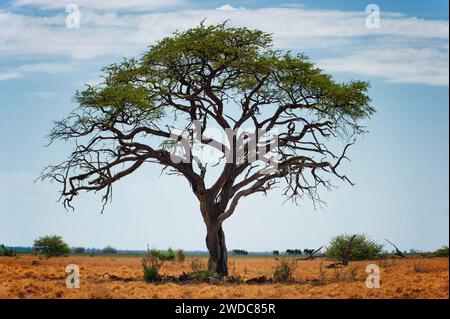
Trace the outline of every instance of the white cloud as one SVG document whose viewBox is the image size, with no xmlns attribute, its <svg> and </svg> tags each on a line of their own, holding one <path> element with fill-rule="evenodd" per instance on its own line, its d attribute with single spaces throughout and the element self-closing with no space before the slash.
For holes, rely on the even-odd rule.
<svg viewBox="0 0 450 319">
<path fill-rule="evenodd" d="M 448 56 L 448 21 L 411 18 L 402 14 L 382 12 L 381 29 L 368 29 L 365 24 L 365 12 L 309 9 L 302 7 L 249 9 L 241 8 L 237 9 L 227 4 L 215 9 L 184 9 L 175 11 L 127 14 L 83 9 L 80 29 L 67 29 L 64 24 L 65 16 L 63 11 L 50 17 L 28 16 L 0 10 L 0 53 L 4 55 L 19 56 L 63 56 L 75 59 L 86 59 L 101 56 L 135 56 L 153 42 L 177 30 L 183 30 L 196 25 L 206 18 L 206 24 L 220 23 L 229 19 L 229 25 L 250 27 L 273 33 L 276 47 L 307 52 L 312 49 L 317 49 L 326 57 L 320 62 L 325 66 L 327 71 L 346 72 L 384 77 L 392 81 L 437 84 L 446 83 L 441 79 L 448 71 L 442 59 Z M 16 4 L 32 4 L 44 8 L 54 6 L 50 0 L 16 0 Z M 441 54 L 425 55 L 416 60 L 409 59 L 409 54 L 418 50 L 432 48 Z M 382 55 L 369 56 L 364 53 L 368 49 L 384 41 Z M 113 1 L 108 6 L 102 1 L 94 1 L 90 7 L 103 5 L 102 9 L 112 8 L 119 2 Z M 411 72 L 400 66 L 402 61 L 409 61 Z M 133 0 L 130 3 L 137 7 L 144 1 Z"/>
<path fill-rule="evenodd" d="M 221 6 L 217 8 L 216 9 L 216 10 L 229 11 L 234 11 L 238 9 L 228 4 L 226 4 Z"/>
<path fill-rule="evenodd" d="M 15 70 L 19 72 L 26 73 L 40 73 L 55 74 L 63 72 L 68 72 L 72 71 L 76 69 L 76 65 L 72 63 L 37 63 L 33 64 L 25 64 L 18 67 Z"/>
<path fill-rule="evenodd" d="M 34 73 L 54 74 L 66 72 L 70 72 L 76 70 L 77 65 L 73 63 L 36 63 L 32 64 L 25 64 L 12 68 L 5 72 L 0 72 L 0 80 L 6 80 L 23 77 L 25 74 Z"/>
<path fill-rule="evenodd" d="M 14 72 L 9 72 L 1 73 L 0 71 L 0 81 L 12 79 L 19 78 L 23 75 L 22 74 L 18 72 L 12 71 Z"/>
<path fill-rule="evenodd" d="M 125 10 L 148 10 L 174 6 L 183 4 L 184 0 L 75 0 L 56 0 L 58 1 L 50 0 L 14 0 L 13 3 L 16 6 L 32 6 L 44 9 L 60 9 L 65 7 L 70 4 L 76 4 L 81 8 L 100 10 L 116 10 L 120 9 Z"/>
<path fill-rule="evenodd" d="M 448 51 L 444 52 L 434 49 L 424 49 L 402 48 L 395 49 L 387 48 L 373 48 L 375 49 L 360 52 L 346 56 L 337 58 L 325 59 L 318 61 L 318 65 L 327 71 L 336 72 L 348 72 L 384 78 L 391 82 L 402 83 L 421 83 L 431 85 L 449 85 L 449 76 Z"/>
</svg>

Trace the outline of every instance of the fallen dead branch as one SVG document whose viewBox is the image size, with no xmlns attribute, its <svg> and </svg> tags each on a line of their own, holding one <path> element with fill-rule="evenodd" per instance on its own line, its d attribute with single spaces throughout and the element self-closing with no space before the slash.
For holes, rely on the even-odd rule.
<svg viewBox="0 0 450 319">
<path fill-rule="evenodd" d="M 385 241 L 392 245 L 395 249 L 396 251 L 395 255 L 396 255 L 403 258 L 406 257 L 399 249 L 398 247 L 387 239 L 385 239 Z"/>
<path fill-rule="evenodd" d="M 345 265 L 342 264 L 342 262 L 336 262 L 331 264 L 330 264 L 326 266 L 328 269 L 332 269 L 344 267 Z"/>
<path fill-rule="evenodd" d="M 304 258 L 298 258 L 295 260 L 312 260 L 316 257 L 318 256 L 314 256 L 325 246 L 321 246 L 321 247 L 313 251 L 311 254 Z"/>
<path fill-rule="evenodd" d="M 107 272 L 106 273 L 99 275 L 96 279 L 96 280 L 104 278 L 102 279 L 105 279 L 107 276 L 110 280 L 115 281 L 117 281 L 128 282 L 137 280 L 134 278 L 123 278 Z"/>
</svg>

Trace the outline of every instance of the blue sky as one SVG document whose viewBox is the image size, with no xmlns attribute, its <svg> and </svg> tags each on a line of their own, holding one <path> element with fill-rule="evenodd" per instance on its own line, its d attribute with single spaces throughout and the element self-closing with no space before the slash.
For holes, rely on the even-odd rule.
<svg viewBox="0 0 450 319">
<path fill-rule="evenodd" d="M 252 27 L 273 33 L 276 47 L 305 53 L 322 68 L 340 80 L 358 79 L 369 80 L 372 85 L 370 93 L 378 113 L 367 124 L 369 132 L 351 151 L 352 162 L 344 168 L 357 184 L 353 187 L 343 184 L 335 191 L 321 193 L 328 206 L 316 211 L 308 200 L 297 206 L 283 200 L 278 191 L 271 192 L 267 198 L 257 195 L 242 201 L 236 212 L 224 225 L 229 248 L 256 250 L 317 247 L 327 243 L 331 237 L 341 233 L 365 232 L 378 241 L 389 238 L 403 248 L 434 249 L 449 242 L 449 179 L 448 10 L 448 1 L 376 1 L 381 10 L 380 29 L 368 29 L 365 24 L 366 1 L 200 1 L 174 0 L 86 1 L 13 0 L 0 2 L 0 174 L 0 243 L 29 246 L 36 237 L 47 234 L 61 234 L 71 246 L 102 247 L 109 244 L 122 249 L 145 249 L 146 245 L 204 250 L 205 229 L 196 200 L 183 179 L 171 176 L 159 176 L 159 168 L 150 166 L 120 182 L 115 188 L 113 202 L 101 216 L 99 196 L 85 194 L 76 202 L 76 212 L 67 212 L 56 202 L 58 186 L 45 183 L 32 183 L 42 168 L 64 158 L 71 148 L 69 144 L 44 147 L 52 120 L 60 119 L 74 107 L 70 96 L 85 83 L 97 83 L 100 67 L 129 56 L 138 56 L 148 45 L 178 29 L 182 30 L 195 25 L 205 18 L 211 24 L 229 19 L 231 25 Z M 65 27 L 66 3 L 78 3 L 81 10 L 81 21 L 79 30 Z"/>
</svg>

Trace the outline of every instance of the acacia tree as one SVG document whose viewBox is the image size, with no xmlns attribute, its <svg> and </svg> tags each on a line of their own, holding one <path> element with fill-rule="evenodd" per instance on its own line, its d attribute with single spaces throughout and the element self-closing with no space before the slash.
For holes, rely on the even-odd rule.
<svg viewBox="0 0 450 319">
<path fill-rule="evenodd" d="M 56 123 L 49 136 L 51 142 L 58 140 L 75 142 L 74 150 L 65 162 L 45 168 L 41 178 L 62 183 L 61 199 L 65 207 L 71 207 L 72 200 L 83 191 L 101 192 L 104 205 L 111 200 L 113 183 L 137 170 L 146 163 L 160 164 L 166 173 L 180 175 L 186 178 L 200 205 L 200 211 L 207 228 L 206 244 L 209 251 L 209 269 L 220 275 L 227 275 L 227 252 L 222 223 L 231 216 L 242 198 L 260 192 L 265 193 L 279 183 L 284 190 L 283 194 L 294 201 L 305 196 L 320 202 L 317 191 L 321 187 L 330 188 L 333 177 L 352 183 L 349 179 L 337 171 L 356 135 L 364 133 L 364 128 L 359 123 L 374 112 L 367 94 L 368 83 L 360 81 L 338 83 L 303 56 L 273 49 L 271 35 L 257 30 L 227 27 L 223 24 L 210 26 L 201 25 L 183 32 L 177 32 L 149 47 L 140 59 L 129 59 L 103 68 L 103 83 L 77 92 L 74 97 L 79 106 L 66 118 Z M 192 149 L 194 124 L 200 128 L 195 140 L 223 155 L 212 165 L 203 161 Z M 209 126 L 226 132 L 224 139 L 213 138 L 204 132 Z M 258 132 L 276 131 L 268 137 Z M 258 145 L 256 153 L 251 145 Z M 344 140 L 338 144 L 332 140 Z"/>
</svg>

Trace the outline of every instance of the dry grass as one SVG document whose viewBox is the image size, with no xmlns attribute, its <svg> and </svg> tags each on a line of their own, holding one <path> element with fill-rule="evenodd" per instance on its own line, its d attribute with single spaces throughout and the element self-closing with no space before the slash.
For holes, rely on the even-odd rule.
<svg viewBox="0 0 450 319">
<path fill-rule="evenodd" d="M 162 284 L 149 284 L 144 282 L 141 265 L 141 259 L 137 257 L 65 257 L 46 260 L 31 256 L 21 256 L 17 258 L 0 257 L 0 298 L 449 298 L 449 258 L 414 258 L 378 261 L 351 262 L 348 267 L 337 269 L 329 269 L 325 266 L 331 262 L 320 258 L 312 261 L 300 261 L 293 275 L 295 282 L 287 284 L 278 283 L 257 285 L 243 284 L 224 284 L 220 285 L 200 284 L 191 284 L 181 285 L 172 283 Z M 272 277 L 275 268 L 278 263 L 274 258 L 236 258 L 230 257 L 230 275 L 240 276 L 244 280 L 260 276 Z M 379 264 L 381 276 L 381 289 L 367 289 L 365 283 L 365 268 L 370 263 Z M 76 264 L 80 267 L 81 285 L 80 289 L 68 289 L 65 285 L 65 267 L 69 264 Z M 191 264 L 192 258 L 188 257 L 183 263 L 173 262 L 165 262 L 161 270 L 161 274 L 172 275 L 191 272 Z M 107 273 L 125 280 L 117 281 L 108 276 L 98 277 Z M 199 259 L 205 263 L 206 259 Z"/>
</svg>

